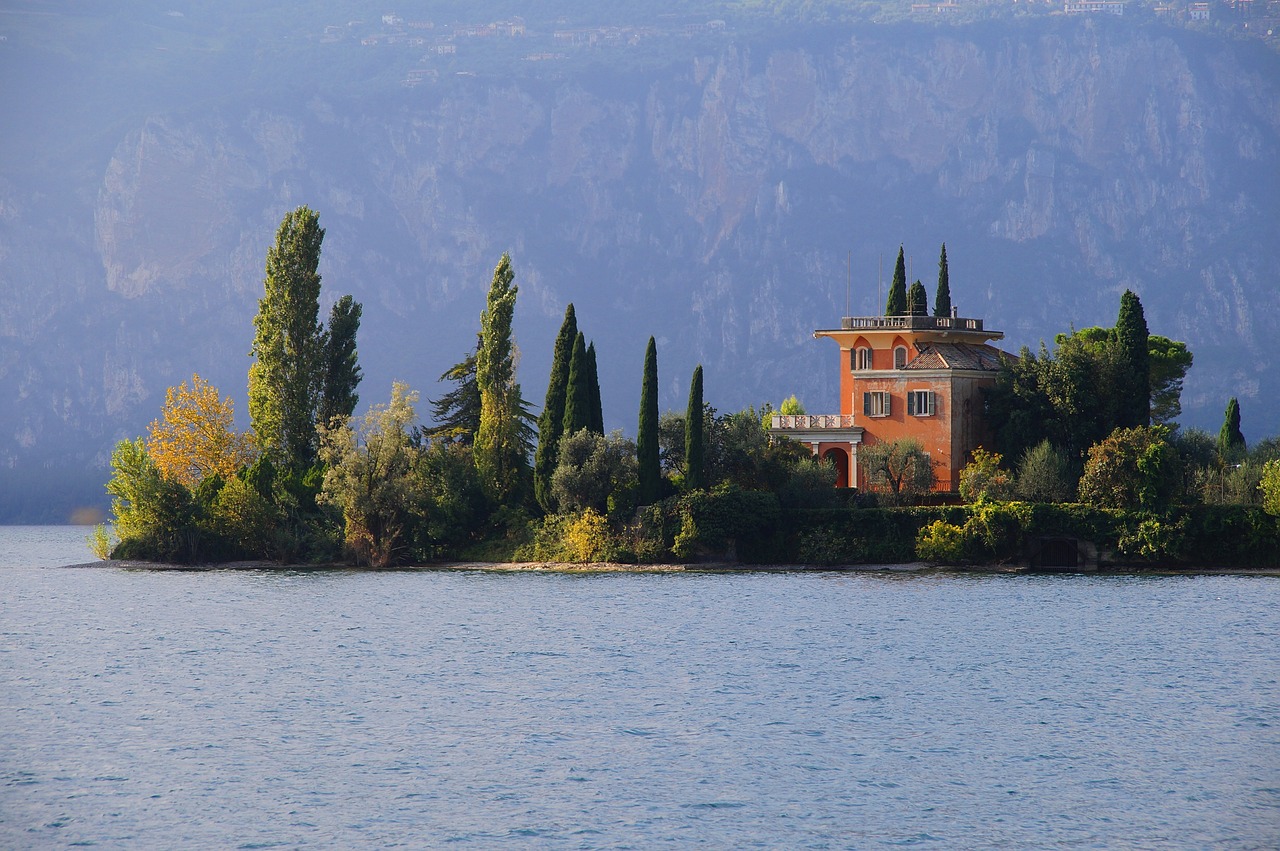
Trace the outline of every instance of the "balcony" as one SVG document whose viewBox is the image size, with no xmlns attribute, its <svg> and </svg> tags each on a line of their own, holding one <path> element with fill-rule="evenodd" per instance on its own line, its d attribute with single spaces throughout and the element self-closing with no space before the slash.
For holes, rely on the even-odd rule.
<svg viewBox="0 0 1280 851">
<path fill-rule="evenodd" d="M 955 317 L 912 316 L 874 316 L 870 317 L 842 317 L 842 330 L 950 330 L 983 331 L 983 320 Z"/>
</svg>

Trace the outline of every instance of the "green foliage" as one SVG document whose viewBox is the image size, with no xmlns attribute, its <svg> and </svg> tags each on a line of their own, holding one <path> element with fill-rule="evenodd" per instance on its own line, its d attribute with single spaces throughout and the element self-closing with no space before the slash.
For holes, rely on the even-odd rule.
<svg viewBox="0 0 1280 851">
<path fill-rule="evenodd" d="M 113 525 L 121 541 L 112 554 L 115 558 L 139 558 L 183 563 L 196 560 L 198 549 L 197 506 L 190 491 L 181 484 L 163 478 L 148 454 L 141 439 L 118 443 L 110 460 L 113 475 L 107 486 L 112 502 Z"/>
<path fill-rule="evenodd" d="M 893 503 L 908 501 L 929 492 L 934 484 L 932 463 L 919 442 L 911 438 L 891 442 L 860 446 L 858 450 L 858 461 L 863 470 L 865 481 L 869 489 Z"/>
<path fill-rule="evenodd" d="M 1231 397 L 1226 408 L 1223 425 L 1220 430 L 1218 438 L 1218 452 L 1220 460 L 1224 464 L 1236 463 L 1241 460 L 1247 449 L 1246 442 L 1241 429 L 1241 417 L 1239 404 L 1236 397 Z"/>
<path fill-rule="evenodd" d="M 561 439 L 560 461 L 553 476 L 552 493 L 555 506 L 560 513 L 580 513 L 588 509 L 611 517 L 628 516 L 634 511 L 637 470 L 634 444 L 616 431 L 606 437 L 584 428 Z"/>
<path fill-rule="evenodd" d="M 1132 291 L 1126 290 L 1122 295 L 1115 331 L 1116 356 L 1119 363 L 1117 392 L 1120 402 L 1115 424 L 1119 427 L 1149 426 L 1152 394 L 1148 328 L 1140 300 Z"/>
<path fill-rule="evenodd" d="M 1171 519 L 1166 517 L 1152 515 L 1138 519 L 1137 524 L 1127 528 L 1120 534 L 1116 548 L 1123 554 L 1149 561 L 1172 561 L 1184 548 L 1186 533 L 1186 518 Z"/>
<path fill-rule="evenodd" d="M 785 509 L 811 509 L 833 507 L 840 502 L 841 494 L 834 488 L 839 474 L 833 464 L 811 455 L 806 448 L 783 438 L 794 446 L 800 456 L 791 462 L 786 482 L 776 491 L 780 505 Z"/>
<path fill-rule="evenodd" d="M 1067 502 L 1074 495 L 1076 488 L 1071 476 L 1069 464 L 1062 454 L 1046 439 L 1030 449 L 1023 456 L 1018 468 L 1014 491 L 1018 499 L 1028 502 L 1055 503 Z"/>
<path fill-rule="evenodd" d="M 936 520 L 921 529 L 916 540 L 916 554 L 920 559 L 931 562 L 945 564 L 963 564 L 969 561 L 970 540 L 965 528 L 942 520 Z"/>
<path fill-rule="evenodd" d="M 577 332 L 570 360 L 563 423 L 563 434 L 573 434 L 580 430 L 590 428 L 592 421 L 592 403 L 587 350 L 584 334 Z"/>
<path fill-rule="evenodd" d="M 905 315 L 908 309 L 907 300 L 906 278 L 904 248 L 900 246 L 894 272 L 885 307 L 885 316 L 892 316 Z"/>
<path fill-rule="evenodd" d="M 680 412 L 667 411 L 660 414 L 658 427 L 660 462 L 664 474 L 669 477 L 682 477 L 685 466 L 685 415 Z"/>
<path fill-rule="evenodd" d="M 1010 497 L 1013 487 L 1012 477 L 1000 465 L 1003 457 L 998 453 L 991 453 L 979 447 L 972 452 L 972 460 L 960 471 L 959 495 L 967 502 L 977 502 L 985 500 L 1003 500 Z"/>
<path fill-rule="evenodd" d="M 685 455 L 684 488 L 691 491 L 704 489 L 707 484 L 706 449 L 704 432 L 703 375 L 703 367 L 699 365 L 695 368 L 691 381 L 689 397 L 685 418 Z"/>
<path fill-rule="evenodd" d="M 659 439 L 658 380 L 656 343 L 652 335 L 648 341 L 645 352 L 636 447 L 638 483 L 637 499 L 640 505 L 652 505 L 661 497 L 661 469 Z"/>
<path fill-rule="evenodd" d="M 235 477 L 228 480 L 214 498 L 210 513 L 211 524 L 216 533 L 243 554 L 257 558 L 274 558 L 280 555 L 276 543 L 277 529 L 283 525 L 283 517 L 275 505 L 261 494 L 247 478 Z"/>
<path fill-rule="evenodd" d="M 577 334 L 576 314 L 574 306 L 571 302 L 566 308 L 564 318 L 554 344 L 553 355 L 545 402 L 538 424 L 538 440 L 534 464 L 534 482 L 535 498 L 544 511 L 552 511 L 551 480 L 558 462 L 558 444 L 563 433 L 563 429 L 570 365 Z"/>
<path fill-rule="evenodd" d="M 95 526 L 93 530 L 86 538 L 86 543 L 95 557 L 101 560 L 107 560 L 111 558 L 111 553 L 118 540 L 111 529 L 105 524 L 100 523 Z"/>
<path fill-rule="evenodd" d="M 304 206 L 285 214 L 267 256 L 264 291 L 254 323 L 256 331 L 250 356 L 256 358 L 249 371 L 249 411 L 253 430 L 262 450 L 272 456 L 278 466 L 307 468 L 315 458 L 317 445 L 316 420 L 322 381 L 323 347 L 322 329 L 318 323 L 320 276 L 317 271 L 324 234 L 315 212 Z"/>
<path fill-rule="evenodd" d="M 950 317 L 952 309 L 951 295 L 949 285 L 949 271 L 945 243 L 943 243 L 940 254 L 938 279 L 933 316 L 938 317 Z"/>
<path fill-rule="evenodd" d="M 597 434 L 604 434 L 604 428 L 601 391 L 599 382 L 596 350 L 593 342 L 588 345 L 586 355 L 589 422 L 588 427 Z"/>
<path fill-rule="evenodd" d="M 1092 447 L 1079 486 L 1079 495 L 1082 502 L 1105 507 L 1163 511 L 1171 505 L 1179 489 L 1181 475 L 1176 452 L 1168 441 L 1168 430 L 1163 426 L 1140 427 L 1116 429 L 1109 437 Z"/>
<path fill-rule="evenodd" d="M 334 418 L 344 420 L 352 416 L 359 399 L 356 390 L 362 378 L 362 371 L 358 364 L 356 341 L 362 314 L 362 306 L 349 295 L 343 295 L 332 307 L 328 326 L 322 337 L 321 387 L 319 396 L 318 423 L 328 426 Z"/>
<path fill-rule="evenodd" d="M 1172 426 L 1181 414 L 1180 398 L 1186 373 L 1193 363 L 1193 356 L 1186 344 L 1152 333 L 1148 338 L 1151 395 L 1150 416 L 1151 424 Z"/>
<path fill-rule="evenodd" d="M 907 314 L 913 316 L 928 316 L 927 294 L 922 282 L 918 280 L 911 285 L 907 295 Z"/>
<path fill-rule="evenodd" d="M 482 340 L 478 335 L 476 349 L 440 376 L 439 380 L 455 383 L 455 388 L 437 400 L 431 401 L 435 426 L 419 431 L 419 438 L 456 442 L 468 446 L 472 445 L 480 422 L 481 397 L 476 378 L 477 354 Z"/>
<path fill-rule="evenodd" d="M 1280 459 L 1274 459 L 1264 463 L 1259 489 L 1263 495 L 1263 507 L 1269 514 L 1280 517 Z"/>
<path fill-rule="evenodd" d="M 673 538 L 672 552 L 682 560 L 734 560 L 755 561 L 764 544 L 777 530 L 782 515 L 776 495 L 767 492 L 747 491 L 731 486 L 726 486 L 712 491 L 691 491 L 671 501 L 667 508 L 677 520 L 676 532 Z"/>
<path fill-rule="evenodd" d="M 519 384 L 515 381 L 515 361 L 512 337 L 512 323 L 518 289 L 515 285 L 510 256 L 504 253 L 494 271 L 485 309 L 481 315 L 481 342 L 477 353 L 476 378 L 481 400 L 479 424 L 474 443 L 474 458 L 484 490 L 495 503 L 502 504 L 513 500 L 523 489 L 528 476 L 526 447 L 520 433 L 525 410 Z"/>
<path fill-rule="evenodd" d="M 412 535 L 414 557 L 420 560 L 456 555 L 479 537 L 490 508 L 475 466 L 471 447 L 456 442 L 434 441 L 421 453 L 415 462 L 416 492 L 422 494 L 426 511 L 425 523 L 419 516 Z"/>
</svg>

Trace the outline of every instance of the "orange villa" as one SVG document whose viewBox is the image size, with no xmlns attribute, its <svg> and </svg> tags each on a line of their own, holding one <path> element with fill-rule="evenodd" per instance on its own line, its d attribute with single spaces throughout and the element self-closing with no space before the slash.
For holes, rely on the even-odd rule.
<svg viewBox="0 0 1280 851">
<path fill-rule="evenodd" d="M 956 317 L 911 315 L 843 318 L 840 329 L 816 330 L 813 336 L 833 339 L 839 345 L 840 413 L 829 415 L 773 415 L 770 432 L 808 443 L 816 455 L 836 463 L 839 487 L 859 487 L 858 447 L 913 437 L 922 445 L 933 466 L 935 491 L 957 491 L 960 471 L 974 448 L 991 442 L 983 418 L 983 389 L 994 385 L 1002 353 L 988 343 L 1003 338 L 1003 332 L 984 329 L 983 320 Z"/>
</svg>

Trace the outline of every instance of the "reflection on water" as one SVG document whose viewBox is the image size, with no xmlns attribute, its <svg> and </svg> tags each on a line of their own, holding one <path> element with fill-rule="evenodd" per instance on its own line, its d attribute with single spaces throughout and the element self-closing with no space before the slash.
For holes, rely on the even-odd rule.
<svg viewBox="0 0 1280 851">
<path fill-rule="evenodd" d="M 430 847 L 441 845 L 592 848 L 703 843 L 711 847 L 1155 848 L 1275 847 L 1280 837 L 1280 667 L 1276 641 L 1280 580 L 1244 577 L 1143 578 L 808 574 L 613 574 L 171 572 L 11 568 L 0 572 L 0 714 L 0 847 L 37 848 L 92 843 L 109 847 Z"/>
</svg>

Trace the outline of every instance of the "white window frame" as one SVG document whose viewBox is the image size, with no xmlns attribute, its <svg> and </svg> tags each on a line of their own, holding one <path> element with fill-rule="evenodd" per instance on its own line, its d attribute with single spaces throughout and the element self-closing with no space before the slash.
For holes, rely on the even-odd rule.
<svg viewBox="0 0 1280 851">
<path fill-rule="evenodd" d="M 858 347 L 854 352 L 854 369 L 858 371 L 872 370 L 873 360 L 872 349 L 868 347 Z"/>
<path fill-rule="evenodd" d="M 882 391 L 865 391 L 863 395 L 863 403 L 862 408 L 864 416 L 878 418 L 892 416 L 892 397 L 890 393 Z"/>
<path fill-rule="evenodd" d="M 907 407 L 909 415 L 919 417 L 936 416 L 936 401 L 937 395 L 934 390 L 918 389 L 907 391 Z"/>
</svg>

